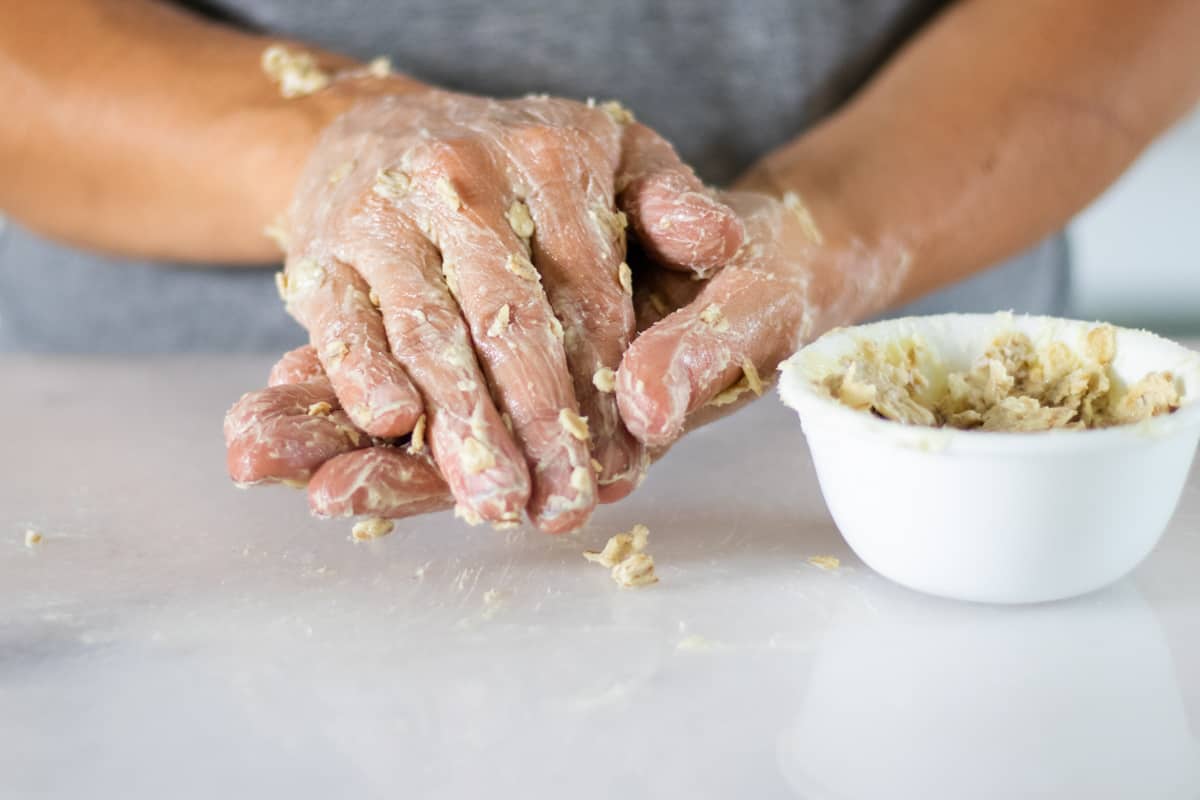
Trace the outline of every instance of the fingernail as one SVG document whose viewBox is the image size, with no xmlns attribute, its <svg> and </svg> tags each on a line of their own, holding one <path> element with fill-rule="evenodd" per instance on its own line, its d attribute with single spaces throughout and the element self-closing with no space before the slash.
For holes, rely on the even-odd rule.
<svg viewBox="0 0 1200 800">
<path fill-rule="evenodd" d="M 594 456 L 600 467 L 597 478 L 597 496 L 600 503 L 612 503 L 628 495 L 638 485 L 645 462 L 645 452 L 639 441 L 626 430 L 622 429 L 612 438 L 596 449 Z"/>
<path fill-rule="evenodd" d="M 679 376 L 677 368 L 673 365 L 657 377 L 648 381 L 640 377 L 639 371 L 622 369 L 618 374 L 618 404 L 627 428 L 646 445 L 655 446 L 666 444 L 673 440 L 682 429 L 690 397 L 690 390 L 686 376 Z"/>
<path fill-rule="evenodd" d="M 420 414 L 420 406 L 413 394 L 408 388 L 392 382 L 379 384 L 370 392 L 367 403 L 349 410 L 355 423 L 374 436 L 391 438 L 409 434 Z"/>
</svg>

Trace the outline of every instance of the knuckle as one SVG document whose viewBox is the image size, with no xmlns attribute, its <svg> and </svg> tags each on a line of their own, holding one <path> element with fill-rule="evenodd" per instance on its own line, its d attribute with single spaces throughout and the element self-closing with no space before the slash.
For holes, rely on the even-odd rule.
<svg viewBox="0 0 1200 800">
<path fill-rule="evenodd" d="M 535 123 L 518 129 L 515 134 L 522 149 L 534 155 L 564 153 L 574 148 L 577 138 L 573 130 L 565 126 L 543 123 Z"/>
<path fill-rule="evenodd" d="M 466 136 L 456 136 L 433 140 L 423 145 L 415 154 L 414 162 L 422 173 L 431 173 L 456 177 L 469 177 L 486 162 L 481 142 L 474 137 Z"/>
</svg>

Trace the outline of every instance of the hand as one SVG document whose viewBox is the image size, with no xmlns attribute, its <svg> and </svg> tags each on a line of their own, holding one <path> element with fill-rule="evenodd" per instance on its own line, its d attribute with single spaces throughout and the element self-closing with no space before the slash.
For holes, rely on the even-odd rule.
<svg viewBox="0 0 1200 800">
<path fill-rule="evenodd" d="M 742 192 L 726 195 L 725 200 L 742 215 L 748 239 L 746 247 L 709 281 L 639 262 L 634 302 L 640 335 L 627 352 L 618 375 L 618 398 L 633 430 L 650 444 L 652 457 L 660 456 L 682 431 L 695 428 L 752 400 L 771 379 L 776 364 L 804 340 L 826 326 L 848 320 L 888 293 L 903 270 L 893 269 L 886 279 L 887 257 L 868 256 L 863 245 L 835 246 L 825 241 L 798 200 L 785 204 L 766 195 Z M 271 373 L 271 388 L 245 396 L 226 421 L 231 464 L 251 464 L 258 474 L 281 479 L 307 479 L 310 508 L 319 516 L 367 515 L 401 517 L 446 507 L 454 501 L 427 455 L 388 445 L 371 447 L 368 435 L 346 431 L 349 421 L 333 413 L 315 419 L 306 412 L 312 403 L 327 403 L 335 410 L 338 403 L 310 346 L 286 355 Z"/>
<path fill-rule="evenodd" d="M 649 271 L 642 317 L 652 320 L 657 309 L 661 318 L 640 334 L 625 353 L 617 378 L 617 399 L 624 423 L 634 436 L 651 448 L 666 448 L 684 432 L 743 405 L 772 383 L 778 363 L 805 343 L 834 325 L 849 323 L 884 306 L 895 295 L 909 264 L 899 247 L 871 246 L 850 234 L 828 214 L 821 217 L 832 224 L 821 228 L 797 194 L 785 192 L 782 199 L 762 192 L 738 191 L 722 194 L 722 199 L 738 213 L 744 224 L 746 245 L 709 280 L 697 282 L 667 271 Z"/>
<path fill-rule="evenodd" d="M 253 482 L 279 482 L 306 487 L 312 512 L 320 516 L 372 515 L 397 518 L 446 508 L 454 504 L 450 490 L 417 431 L 407 447 L 381 443 L 354 425 L 342 408 L 313 346 L 305 346 L 285 354 L 270 372 L 268 388 L 245 395 L 230 411 L 225 420 L 225 438 L 231 475 Z"/>
<path fill-rule="evenodd" d="M 329 447 L 328 426 L 348 423 L 373 437 L 389 439 L 410 434 L 422 418 L 434 461 L 466 517 L 514 525 L 523 507 L 543 530 L 563 532 L 583 525 L 596 502 L 625 496 L 640 480 L 646 465 L 645 449 L 621 425 L 611 380 L 635 328 L 625 262 L 624 208 L 656 256 L 677 269 L 705 270 L 728 260 L 742 243 L 742 226 L 734 213 L 713 199 L 663 140 L 614 104 L 597 107 L 546 97 L 499 101 L 432 90 L 391 94 L 383 78 L 326 131 L 304 170 L 287 221 L 287 263 L 280 287 L 291 313 L 305 326 L 339 408 L 323 423 L 307 423 L 313 448 Z M 278 477 L 230 450 L 231 474 L 243 483 Z M 316 396 L 306 388 L 295 402 Z"/>
</svg>

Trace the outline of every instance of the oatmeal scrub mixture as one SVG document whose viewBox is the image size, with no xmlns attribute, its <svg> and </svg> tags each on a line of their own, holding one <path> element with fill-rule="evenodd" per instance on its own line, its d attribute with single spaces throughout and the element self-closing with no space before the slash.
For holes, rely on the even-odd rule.
<svg viewBox="0 0 1200 800">
<path fill-rule="evenodd" d="M 832 396 L 848 406 L 905 424 L 991 431 L 1025 432 L 1058 429 L 1092 429 L 1132 423 L 1177 410 L 1181 400 L 1173 374 L 1153 371 L 1128 387 L 1122 386 L 1110 367 L 1116 352 L 1115 330 L 1107 324 L 1088 329 L 1077 350 L 1060 341 L 1037 349 L 1025 334 L 1013 332 L 998 336 L 985 353 L 967 371 L 951 372 L 939 380 L 939 371 L 927 348 L 917 338 L 882 346 L 865 341 L 855 355 L 844 360 L 844 371 L 830 376 L 823 384 Z"/>
<path fill-rule="evenodd" d="M 649 530 L 645 525 L 637 524 L 630 531 L 611 536 L 602 551 L 585 551 L 582 556 L 589 561 L 610 568 L 612 580 L 622 587 L 641 587 L 659 582 L 654 570 L 654 561 L 652 556 L 645 552 L 648 542 Z"/>
</svg>

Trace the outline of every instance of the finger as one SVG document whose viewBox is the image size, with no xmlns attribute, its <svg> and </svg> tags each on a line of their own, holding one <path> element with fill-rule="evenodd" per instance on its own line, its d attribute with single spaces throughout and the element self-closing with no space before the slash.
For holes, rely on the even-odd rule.
<svg viewBox="0 0 1200 800">
<path fill-rule="evenodd" d="M 640 335 L 625 354 L 617 379 L 618 402 L 626 424 L 639 439 L 653 448 L 668 444 L 682 433 L 686 417 L 707 404 L 726 405 L 749 394 L 759 396 L 764 388 L 763 375 L 770 377 L 779 361 L 788 354 L 793 336 L 785 331 L 794 331 L 797 326 L 794 296 L 769 274 L 757 270 L 728 268 L 720 272 L 707 284 L 692 303 L 676 311 Z"/>
<path fill-rule="evenodd" d="M 444 259 L 444 270 L 469 329 L 497 405 L 510 415 L 515 435 L 523 446 L 532 478 L 529 513 L 540 529 L 560 533 L 580 526 L 587 520 L 596 502 L 596 486 L 588 452 L 586 424 L 579 417 L 556 320 L 523 243 L 505 219 L 505 182 L 489 153 L 476 144 L 440 142 L 413 158 L 416 168 L 411 195 Z"/>
<path fill-rule="evenodd" d="M 268 386 L 274 386 L 284 384 L 302 383 L 320 377 L 325 377 L 324 369 L 321 365 L 315 350 L 311 345 L 305 345 L 285 353 L 273 367 L 268 378 Z"/>
<path fill-rule="evenodd" d="M 625 126 L 621 161 L 616 180 L 620 206 L 628 216 L 642 245 L 655 260 L 666 266 L 695 271 L 702 274 L 722 266 L 733 258 L 743 243 L 745 230 L 737 214 L 708 191 L 690 168 L 681 161 L 671 145 L 651 129 L 637 122 Z"/>
<path fill-rule="evenodd" d="M 336 258 L 304 256 L 289 259 L 284 287 L 288 308 L 309 331 L 311 341 L 341 403 L 358 426 L 374 436 L 385 438 L 402 436 L 410 432 L 423 411 L 420 397 L 405 372 L 392 356 L 379 312 L 369 300 L 369 287 L 354 269 Z"/>
<path fill-rule="evenodd" d="M 601 502 L 613 502 L 627 495 L 640 483 L 647 463 L 643 447 L 622 425 L 613 384 L 621 356 L 635 332 L 631 273 L 625 261 L 624 217 L 611 204 L 613 158 L 606 155 L 600 142 L 584 137 L 565 143 L 556 138 L 571 134 L 558 131 L 549 136 L 534 128 L 516 144 L 516 159 L 522 166 L 526 185 L 534 187 L 524 199 L 533 220 L 532 254 L 548 298 L 563 328 L 563 345 L 580 411 L 587 418 L 591 439 L 591 456 L 597 466 L 598 497 Z"/>
<path fill-rule="evenodd" d="M 393 214 L 377 217 L 373 232 L 361 231 L 355 257 L 377 295 L 392 351 L 416 384 L 425 399 L 427 432 L 434 456 L 466 518 L 498 522 L 518 522 L 530 496 L 530 479 L 524 456 L 505 426 L 489 394 L 486 381 L 475 358 L 467 328 L 443 277 L 442 262 L 436 249 L 406 218 Z"/>
<path fill-rule="evenodd" d="M 314 515 L 324 517 L 366 515 L 391 518 L 398 518 L 445 509 L 455 504 L 449 488 L 431 459 L 425 454 L 410 454 L 398 447 L 380 446 L 335 456 L 319 468 L 308 484 L 309 507 Z"/>
<path fill-rule="evenodd" d="M 638 333 L 645 331 L 677 309 L 691 303 L 703 288 L 704 283 L 695 279 L 695 275 L 664 269 L 656 265 L 643 262 L 634 267 L 634 304 Z"/>
<path fill-rule="evenodd" d="M 234 481 L 245 484 L 273 481 L 288 482 L 305 482 L 316 468 L 332 457 L 370 444 L 370 439 L 356 428 L 345 413 L 336 406 L 337 400 L 329 381 L 319 378 L 305 383 L 279 385 L 245 395 L 227 412 L 224 428 L 227 451 L 227 468 Z"/>
</svg>

